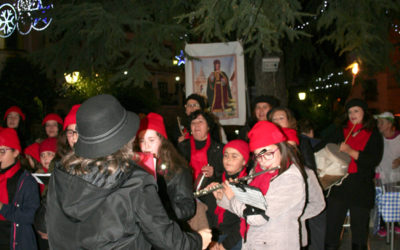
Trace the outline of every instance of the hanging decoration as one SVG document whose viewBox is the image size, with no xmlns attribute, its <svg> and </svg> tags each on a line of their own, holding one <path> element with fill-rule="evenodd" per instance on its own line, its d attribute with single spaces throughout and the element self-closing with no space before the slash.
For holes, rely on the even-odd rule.
<svg viewBox="0 0 400 250">
<path fill-rule="evenodd" d="M 47 11 L 53 8 L 53 4 L 43 4 L 43 0 L 19 0 L 11 4 L 7 3 L 0 5 L 0 38 L 6 38 L 12 35 L 16 28 L 21 35 L 27 35 L 32 29 L 37 31 L 41 31 L 47 28 L 50 24 L 52 20 L 51 18 L 45 17 L 46 11 Z"/>
</svg>

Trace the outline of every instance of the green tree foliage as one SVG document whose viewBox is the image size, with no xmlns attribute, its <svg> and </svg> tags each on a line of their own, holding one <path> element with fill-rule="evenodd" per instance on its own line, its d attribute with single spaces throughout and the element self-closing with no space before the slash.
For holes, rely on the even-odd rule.
<svg viewBox="0 0 400 250">
<path fill-rule="evenodd" d="M 45 49 L 35 54 L 34 58 L 48 70 L 62 76 L 64 72 L 80 71 L 89 76 L 94 75 L 99 72 L 105 72 L 111 76 L 110 83 L 131 83 L 140 84 L 149 79 L 151 68 L 170 66 L 171 60 L 178 50 L 182 49 L 185 43 L 240 40 L 244 46 L 246 55 L 282 52 L 287 53 L 285 49 L 292 48 L 292 60 L 288 60 L 292 66 L 297 67 L 287 71 L 291 78 L 303 69 L 296 65 L 303 65 L 303 60 L 320 58 L 316 65 L 321 65 L 321 61 L 337 57 L 314 47 L 321 45 L 333 49 L 339 54 L 352 53 L 354 57 L 360 58 L 365 65 L 371 65 L 371 69 L 378 70 L 374 65 L 387 66 L 391 45 L 388 39 L 391 24 L 399 14 L 400 1 L 388 0 L 332 0 L 328 1 L 314 0 L 186 0 L 109 0 L 63 1 L 54 1 L 54 9 L 50 13 L 54 20 L 46 32 L 49 43 Z M 296 25 L 310 23 L 306 29 L 298 29 Z M 126 77 L 121 73 L 129 71 Z"/>
<path fill-rule="evenodd" d="M 301 11 L 302 7 L 300 2 L 296 0 L 254 0 L 252 1 L 202 0 L 195 6 L 194 11 L 180 17 L 181 21 L 187 20 L 191 23 L 193 28 L 191 32 L 201 38 L 201 40 L 206 42 L 215 41 L 221 41 L 240 40 L 245 48 L 245 53 L 251 54 L 263 51 L 268 53 L 281 51 L 280 43 L 281 39 L 288 39 L 292 41 L 302 35 L 306 35 L 305 32 L 293 29 L 294 25 L 298 22 L 300 22 L 302 17 L 309 15 Z"/>
<path fill-rule="evenodd" d="M 151 1 L 109 0 L 97 1 L 90 0 L 86 1 L 55 1 L 53 10 L 48 12 L 54 20 L 46 31 L 49 42 L 45 49 L 33 54 L 33 58 L 49 71 L 61 76 L 66 72 L 78 71 L 87 76 L 93 76 L 97 73 L 104 73 L 112 75 L 111 81 L 122 83 L 142 83 L 151 75 L 147 67 L 171 64 L 171 60 L 174 54 L 167 41 L 172 41 L 174 46 L 180 41 L 179 37 L 183 37 L 185 29 L 174 20 L 174 16 L 179 13 L 182 6 L 173 1 Z M 128 75 L 124 76 L 123 71 L 128 71 Z"/>
<path fill-rule="evenodd" d="M 335 49 L 339 54 L 348 53 L 354 54 L 372 73 L 383 69 L 392 63 L 389 56 L 394 47 L 392 41 L 389 41 L 390 31 L 393 30 L 392 24 L 397 21 L 400 15 L 400 2 L 391 0 L 366 0 L 360 1 L 350 0 L 337 0 L 330 1 L 326 12 L 318 18 L 317 29 L 325 34 L 321 37 L 320 42 L 327 41 L 334 45 Z"/>
</svg>

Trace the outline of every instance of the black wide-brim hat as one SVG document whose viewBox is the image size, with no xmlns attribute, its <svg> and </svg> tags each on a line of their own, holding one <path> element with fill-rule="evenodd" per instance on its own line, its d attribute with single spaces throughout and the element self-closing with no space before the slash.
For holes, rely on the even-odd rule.
<svg viewBox="0 0 400 250">
<path fill-rule="evenodd" d="M 140 120 L 138 116 L 135 113 L 125 110 L 116 98 L 110 95 L 105 94 L 93 97 L 85 101 L 80 107 L 77 112 L 76 119 L 77 124 L 76 128 L 79 135 L 77 143 L 74 146 L 76 155 L 85 158 L 93 159 L 106 156 L 116 152 L 124 145 L 127 143 L 135 136 L 139 126 Z"/>
</svg>

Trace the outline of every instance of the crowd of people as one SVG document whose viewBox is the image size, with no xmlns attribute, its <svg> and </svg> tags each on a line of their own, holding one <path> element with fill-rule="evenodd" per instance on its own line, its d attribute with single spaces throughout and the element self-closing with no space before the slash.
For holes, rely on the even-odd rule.
<svg viewBox="0 0 400 250">
<path fill-rule="evenodd" d="M 207 110 L 205 98 L 193 93 L 185 99 L 185 116 L 178 119 L 176 129 L 167 132 L 163 116 L 152 111 L 142 117 L 125 109 L 114 96 L 104 94 L 93 97 L 80 104 L 74 105 L 64 119 L 54 113 L 47 114 L 42 121 L 45 138 L 38 138 L 31 144 L 24 130 L 25 115 L 19 107 L 13 106 L 6 109 L 0 133 L 0 249 L 208 249 L 212 250 L 239 249 L 268 249 L 279 250 L 306 249 L 339 249 L 345 216 L 351 213 L 352 249 L 368 249 L 370 212 L 374 205 L 376 183 L 395 183 L 400 181 L 400 138 L 395 116 L 388 111 L 372 116 L 365 101 L 351 98 L 346 104 L 342 123 L 331 135 L 319 139 L 315 138 L 312 124 L 306 119 L 297 120 L 290 108 L 279 106 L 279 100 L 271 96 L 257 96 L 252 103 L 252 116 L 241 130 L 236 138 L 228 139 L 217 118 Z M 349 157 L 348 171 L 338 184 L 331 186 L 328 193 L 321 185 L 314 153 L 324 148 L 329 143 L 337 144 L 340 151 Z M 386 230 L 383 225 L 378 234 L 385 236 Z"/>
</svg>

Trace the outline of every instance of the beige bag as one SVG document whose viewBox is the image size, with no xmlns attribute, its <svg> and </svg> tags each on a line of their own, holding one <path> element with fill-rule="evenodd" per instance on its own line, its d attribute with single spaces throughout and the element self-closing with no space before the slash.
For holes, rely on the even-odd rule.
<svg viewBox="0 0 400 250">
<path fill-rule="evenodd" d="M 347 154 L 339 151 L 339 146 L 336 144 L 328 143 L 325 147 L 318 152 L 314 153 L 317 167 L 318 176 L 322 186 L 325 191 L 334 185 L 341 185 L 342 181 L 348 176 L 348 166 L 352 158 Z"/>
<path fill-rule="evenodd" d="M 208 220 L 206 214 L 206 212 L 208 208 L 205 204 L 198 200 L 196 200 L 196 212 L 194 216 L 188 222 L 192 230 L 197 231 L 201 230 L 202 229 L 209 228 Z"/>
</svg>

